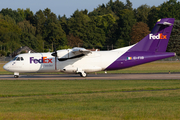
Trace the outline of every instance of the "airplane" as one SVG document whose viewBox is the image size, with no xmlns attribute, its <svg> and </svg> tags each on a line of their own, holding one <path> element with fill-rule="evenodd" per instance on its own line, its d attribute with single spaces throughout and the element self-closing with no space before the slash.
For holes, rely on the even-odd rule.
<svg viewBox="0 0 180 120">
<path fill-rule="evenodd" d="M 38 72 L 58 72 L 71 73 L 80 74 L 80 76 L 85 77 L 87 76 L 87 73 L 101 71 L 115 70 L 122 69 L 142 64 L 162 59 L 175 56 L 177 53 L 170 52 L 166 52 L 167 47 L 175 19 L 173 18 L 165 18 L 158 20 L 150 34 L 149 34 L 136 44 L 126 47 L 116 49 L 108 51 L 92 51 L 82 48 L 76 47 L 72 49 L 65 49 L 47 53 L 30 53 L 21 54 L 17 55 L 14 59 L 3 66 L 4 69 L 11 72 L 14 72 L 14 77 L 17 78 L 19 77 L 19 73 L 24 72 L 22 73 L 31 72 L 29 73 Z"/>
</svg>

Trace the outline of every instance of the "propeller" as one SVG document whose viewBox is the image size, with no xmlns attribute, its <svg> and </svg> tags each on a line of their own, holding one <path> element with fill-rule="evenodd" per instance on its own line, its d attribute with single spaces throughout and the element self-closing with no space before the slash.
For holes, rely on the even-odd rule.
<svg viewBox="0 0 180 120">
<path fill-rule="evenodd" d="M 54 51 L 51 55 L 55 57 L 55 70 L 57 70 L 57 55 L 56 46 L 54 44 Z"/>
<path fill-rule="evenodd" d="M 56 46 L 54 44 L 54 51 L 51 55 L 55 57 L 57 57 L 57 55 Z"/>
</svg>

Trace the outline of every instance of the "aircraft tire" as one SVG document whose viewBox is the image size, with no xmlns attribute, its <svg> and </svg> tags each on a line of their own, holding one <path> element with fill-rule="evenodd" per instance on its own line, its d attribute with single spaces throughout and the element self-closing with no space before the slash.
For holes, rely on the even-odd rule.
<svg viewBox="0 0 180 120">
<path fill-rule="evenodd" d="M 87 75 L 85 72 L 84 73 L 80 73 L 81 78 L 82 77 L 86 77 Z"/>
<path fill-rule="evenodd" d="M 14 78 L 18 78 L 19 76 L 18 75 L 14 75 Z"/>
</svg>

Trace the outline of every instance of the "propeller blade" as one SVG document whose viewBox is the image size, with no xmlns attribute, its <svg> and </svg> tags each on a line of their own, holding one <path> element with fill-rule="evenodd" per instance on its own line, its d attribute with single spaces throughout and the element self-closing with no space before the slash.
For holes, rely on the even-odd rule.
<svg viewBox="0 0 180 120">
<path fill-rule="evenodd" d="M 54 51 L 51 55 L 55 57 L 57 57 L 56 45 L 53 45 L 54 49 Z"/>
<path fill-rule="evenodd" d="M 55 52 L 50 55 L 57 57 L 57 51 L 55 51 Z"/>
</svg>

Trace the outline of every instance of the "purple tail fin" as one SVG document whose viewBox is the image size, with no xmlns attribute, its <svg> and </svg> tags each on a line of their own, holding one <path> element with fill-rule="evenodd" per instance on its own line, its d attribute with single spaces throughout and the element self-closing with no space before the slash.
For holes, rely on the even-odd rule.
<svg viewBox="0 0 180 120">
<path fill-rule="evenodd" d="M 128 51 L 139 51 L 156 52 L 165 52 L 167 48 L 168 42 L 170 37 L 174 22 L 175 19 L 173 18 L 164 18 L 160 20 L 158 20 L 158 21 L 153 29 L 150 34 L 149 34 L 134 46 Z"/>
</svg>

